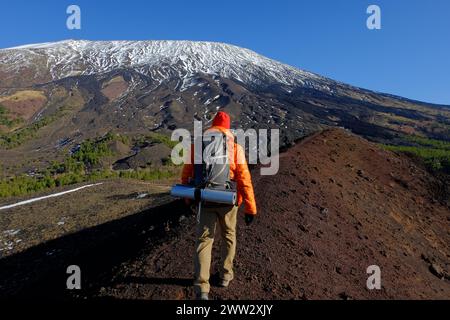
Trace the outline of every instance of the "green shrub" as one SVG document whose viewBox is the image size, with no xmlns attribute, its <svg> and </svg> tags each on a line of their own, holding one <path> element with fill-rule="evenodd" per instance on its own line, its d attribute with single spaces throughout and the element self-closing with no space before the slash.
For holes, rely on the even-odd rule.
<svg viewBox="0 0 450 320">
<path fill-rule="evenodd" d="M 160 170 L 156 169 L 142 169 L 134 170 L 120 171 L 119 176 L 119 177 L 124 178 L 134 179 L 148 181 L 164 179 L 173 177 L 175 174 L 175 172 L 164 167 Z"/>
<path fill-rule="evenodd" d="M 8 108 L 7 110 L 4 106 L 0 105 L 0 125 L 6 126 L 10 128 L 22 122 L 23 120 L 19 118 L 13 119 L 11 120 L 8 115 L 9 113 Z"/>
<path fill-rule="evenodd" d="M 134 139 L 134 143 L 139 146 L 144 144 L 145 142 L 160 143 L 164 144 L 170 148 L 174 148 L 173 147 L 180 142 L 176 141 L 172 141 L 169 136 L 163 134 L 152 132 L 151 134 L 145 135 L 140 136 Z"/>
<path fill-rule="evenodd" d="M 164 179 L 172 177 L 177 173 L 173 166 L 170 165 L 170 161 L 164 161 L 168 164 L 160 168 L 153 168 L 122 171 L 115 171 L 107 169 L 93 169 L 95 165 L 99 164 L 102 158 L 113 154 L 107 144 L 114 139 L 129 139 L 122 136 L 109 133 L 100 138 L 86 140 L 81 143 L 79 149 L 61 163 L 53 161 L 47 169 L 33 176 L 25 175 L 20 175 L 10 178 L 6 178 L 0 179 L 0 197 L 19 196 L 56 187 L 64 186 L 87 181 L 97 181 L 102 179 L 119 178 L 124 178 L 148 181 Z M 159 143 L 163 140 L 159 135 Z"/>
<path fill-rule="evenodd" d="M 450 150 L 450 142 L 441 140 L 431 139 L 423 137 L 416 136 L 412 136 L 408 135 L 409 136 L 405 136 L 406 140 L 425 147 L 432 147 L 437 149 L 446 150 Z"/>
<path fill-rule="evenodd" d="M 47 190 L 52 188 L 70 185 L 83 182 L 92 182 L 100 180 L 115 178 L 123 178 L 150 181 L 164 179 L 172 177 L 177 173 L 168 169 L 163 167 L 159 170 L 155 169 L 147 169 L 124 171 L 100 170 L 95 170 L 87 174 L 81 174 L 73 172 L 69 172 L 56 175 L 52 175 L 48 170 L 44 175 L 33 176 L 21 175 L 6 179 L 0 179 L 0 197 L 4 197 L 19 196 L 39 191 Z"/>
<path fill-rule="evenodd" d="M 112 155 L 112 153 L 108 146 L 108 142 L 112 140 L 111 136 L 107 136 L 99 140 L 92 140 L 88 139 L 81 144 L 79 149 L 73 154 L 71 158 L 76 161 L 80 162 L 89 167 L 98 164 L 103 157 Z"/>
<path fill-rule="evenodd" d="M 51 115 L 43 117 L 37 121 L 27 126 L 8 133 L 0 134 L 0 146 L 10 149 L 18 146 L 32 138 L 36 136 L 38 130 L 50 124 L 55 121 L 59 118 L 66 113 L 66 107 L 62 107 L 57 111 Z"/>
<path fill-rule="evenodd" d="M 404 146 L 384 145 L 383 147 L 388 150 L 405 153 L 414 155 L 422 159 L 428 168 L 435 171 L 443 171 L 450 174 L 450 149 L 440 149 L 428 147 Z M 442 145 L 445 147 L 445 144 Z"/>
</svg>

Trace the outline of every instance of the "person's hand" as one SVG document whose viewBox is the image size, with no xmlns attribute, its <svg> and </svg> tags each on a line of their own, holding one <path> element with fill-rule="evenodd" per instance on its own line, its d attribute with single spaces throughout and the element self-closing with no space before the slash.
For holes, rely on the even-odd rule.
<svg viewBox="0 0 450 320">
<path fill-rule="evenodd" d="M 250 214 L 246 213 L 244 218 L 245 220 L 246 225 L 248 226 L 252 223 L 254 219 L 254 215 L 252 214 Z"/>
</svg>

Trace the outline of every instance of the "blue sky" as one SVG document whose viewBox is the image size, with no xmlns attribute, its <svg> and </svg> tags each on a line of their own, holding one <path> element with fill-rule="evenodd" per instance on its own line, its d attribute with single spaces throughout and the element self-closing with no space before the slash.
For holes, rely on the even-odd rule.
<svg viewBox="0 0 450 320">
<path fill-rule="evenodd" d="M 0 48 L 24 44 L 69 39 L 108 40 L 175 39 L 218 41 L 242 46 L 279 61 L 357 86 L 419 100 L 450 105 L 450 1 L 446 0 L 344 0 L 299 0 L 245 1 L 189 0 L 141 1 L 137 0 L 117 1 L 88 1 L 80 0 L 30 1 L 17 0 L 2 4 Z M 66 7 L 71 4 L 80 5 L 82 30 L 67 30 L 66 25 Z M 366 9 L 371 4 L 380 5 L 382 30 L 368 30 L 366 26 Z"/>
</svg>

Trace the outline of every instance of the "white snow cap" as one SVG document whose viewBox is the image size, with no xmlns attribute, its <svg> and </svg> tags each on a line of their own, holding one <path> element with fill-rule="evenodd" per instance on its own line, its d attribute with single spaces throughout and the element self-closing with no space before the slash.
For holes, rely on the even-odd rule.
<svg viewBox="0 0 450 320">
<path fill-rule="evenodd" d="M 299 85 L 324 89 L 330 84 L 330 80 L 315 74 L 269 59 L 250 50 L 227 44 L 214 42 L 178 41 L 157 40 L 153 41 L 103 41 L 65 40 L 63 41 L 28 45 L 0 50 L 0 64 L 7 64 L 10 72 L 12 67 L 17 71 L 33 63 L 34 59 L 45 59 L 51 75 L 54 80 L 60 79 L 75 74 L 93 74 L 107 72 L 119 68 L 132 68 L 140 72 L 151 76 L 149 69 L 155 66 L 166 66 L 175 70 L 184 77 L 197 73 L 213 74 L 251 84 L 278 84 L 290 86 L 295 86 Z"/>
</svg>

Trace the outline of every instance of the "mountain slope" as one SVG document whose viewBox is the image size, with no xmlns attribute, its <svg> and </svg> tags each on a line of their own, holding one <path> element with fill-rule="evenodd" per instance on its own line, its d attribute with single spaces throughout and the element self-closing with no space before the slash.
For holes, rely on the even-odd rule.
<svg viewBox="0 0 450 320">
<path fill-rule="evenodd" d="M 303 141 L 282 155 L 280 173 L 275 177 L 254 177 L 259 213 L 252 227 L 245 227 L 240 214 L 238 236 L 238 252 L 236 260 L 236 278 L 229 289 L 213 288 L 213 297 L 220 299 L 374 299 L 413 299 L 450 298 L 449 256 L 449 209 L 431 200 L 435 197 L 429 191 L 436 181 L 423 170 L 404 158 L 382 150 L 364 140 L 340 130 L 331 130 L 317 134 Z M 100 295 L 127 298 L 192 298 L 189 285 L 163 279 L 190 279 L 192 270 L 190 262 L 194 242 L 192 229 L 176 240 L 165 244 L 132 264 L 126 264 L 116 276 L 119 280 L 107 290 L 103 289 Z M 382 290 L 366 290 L 367 270 L 368 265 L 377 265 L 381 268 Z M 152 282 L 125 280 L 127 279 L 161 279 Z M 436 277 L 434 268 L 441 270 L 442 274 Z M 215 255 L 215 271 L 218 261 L 218 249 Z"/>
<path fill-rule="evenodd" d="M 397 144 L 405 142 L 404 135 L 411 134 L 450 141 L 450 108 L 411 100 L 354 87 L 268 59 L 250 50 L 220 43 L 181 41 L 69 41 L 32 45 L 0 50 L 0 107 L 2 111 L 0 126 L 0 154 L 4 160 L 3 166 L 7 172 L 23 172 L 48 166 L 45 159 L 54 158 L 74 148 L 84 140 L 100 136 L 110 131 L 131 136 L 153 131 L 168 134 L 175 128 L 192 128 L 194 118 L 208 125 L 218 109 L 231 113 L 233 127 L 252 128 L 280 128 L 281 145 L 288 145 L 296 139 L 322 128 L 333 126 L 343 127 L 374 141 Z M 19 155 L 24 155 L 29 163 L 24 163 Z M 68 141 L 62 149 L 61 141 Z"/>
<path fill-rule="evenodd" d="M 228 289 L 213 287 L 212 296 L 216 299 L 440 299 L 450 299 L 449 255 L 449 208 L 438 204 L 429 190 L 436 180 L 408 159 L 383 150 L 365 140 L 341 130 L 327 130 L 306 139 L 282 155 L 280 173 L 276 176 L 258 177 L 256 169 L 253 174 L 259 214 L 251 227 L 245 227 L 241 214 L 238 221 L 238 247 L 235 270 L 236 278 Z M 190 280 L 192 276 L 192 257 L 194 245 L 193 217 L 186 230 L 176 238 L 152 249 L 146 246 L 141 256 L 124 265 L 113 275 L 114 281 L 97 292 L 100 296 L 132 299 L 189 299 L 193 297 Z M 378 265 L 381 269 L 382 289 L 371 291 L 366 288 L 366 268 L 371 265 Z M 218 244 L 216 244 L 213 272 L 218 266 Z"/>
<path fill-rule="evenodd" d="M 212 287 L 211 298 L 216 299 L 450 299 L 449 207 L 441 204 L 434 193 L 440 186 L 439 181 L 409 159 L 379 148 L 374 144 L 343 130 L 333 129 L 317 133 L 299 142 L 281 155 L 279 175 L 260 177 L 258 167 L 252 173 L 259 213 L 250 227 L 245 226 L 241 211 L 238 220 L 238 247 L 235 262 L 235 278 L 228 289 Z M 194 299 L 192 283 L 196 219 L 181 201 L 172 201 L 168 193 L 157 193 L 138 200 L 136 190 L 143 191 L 145 186 L 121 181 L 105 181 L 101 188 L 71 196 L 72 209 L 68 217 L 62 208 L 67 208 L 67 199 L 56 198 L 11 211 L 14 231 L 23 228 L 18 236 L 36 245 L 0 259 L 0 268 L 7 271 L 0 274 L 0 297 L 44 299 L 63 299 L 86 298 L 141 300 L 152 299 Z M 66 269 L 71 263 L 82 267 L 82 290 L 66 290 Z M 366 289 L 367 269 L 372 264 L 381 268 L 381 290 Z M 33 229 L 54 230 L 45 237 L 53 240 L 37 242 L 44 235 L 29 233 L 27 225 Z M 212 272 L 218 269 L 219 239 L 215 243 Z M 100 215 L 92 215 L 89 203 L 95 203 Z M 46 209 L 53 218 L 47 221 L 39 213 Z M 65 220 L 68 230 L 54 223 Z M 8 240 L 17 239 L 17 235 L 9 235 Z M 80 224 L 89 224 L 89 228 L 80 228 Z M 6 214 L 4 223 L 10 224 Z M 28 218 L 23 223 L 24 212 Z M 84 202 L 77 206 L 77 199 Z M 155 201 L 163 204 L 155 207 Z M 31 223 L 38 218 L 40 223 Z"/>
<path fill-rule="evenodd" d="M 176 73 L 181 77 L 199 73 L 215 74 L 227 78 L 232 78 L 245 83 L 263 84 L 272 82 L 288 85 L 303 85 L 313 87 L 320 83 L 325 86 L 327 82 L 325 78 L 285 65 L 257 54 L 252 51 L 223 43 L 183 41 L 101 41 L 97 42 L 68 40 L 54 43 L 32 45 L 0 50 L 0 60 L 3 65 L 1 72 L 15 78 L 14 73 L 26 72 L 31 69 L 37 72 L 38 79 L 23 79 L 34 84 L 39 83 L 39 78 L 57 80 L 70 76 L 96 74 L 108 72 L 120 68 L 131 68 L 155 78 L 172 76 Z M 150 71 L 152 66 L 168 65 L 166 69 L 158 73 Z M 38 64 L 39 60 L 46 62 L 45 67 Z M 8 76 L 3 82 L 8 82 Z"/>
</svg>

